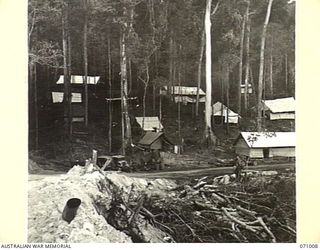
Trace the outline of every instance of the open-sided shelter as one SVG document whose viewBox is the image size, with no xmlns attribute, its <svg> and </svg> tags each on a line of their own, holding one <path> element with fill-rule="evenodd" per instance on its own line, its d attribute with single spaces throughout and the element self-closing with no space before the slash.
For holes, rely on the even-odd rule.
<svg viewBox="0 0 320 250">
<path fill-rule="evenodd" d="M 271 100 L 266 100 L 262 101 L 264 106 L 264 111 L 265 109 L 267 116 L 272 120 L 296 119 L 295 118 L 295 99 L 292 97 L 288 97 L 286 98 L 282 98 Z"/>
<path fill-rule="evenodd" d="M 295 157 L 295 151 L 296 141 L 295 132 L 241 132 L 234 144 L 235 150 L 237 154 L 247 156 L 251 158 L 266 158 L 278 156 L 285 157 Z"/>
<path fill-rule="evenodd" d="M 217 123 L 220 123 L 222 119 L 223 123 L 227 123 L 227 121 L 232 124 L 237 124 L 239 120 L 240 115 L 236 113 L 220 102 L 216 102 L 212 107 L 212 113 L 214 117 L 214 121 Z"/>
</svg>

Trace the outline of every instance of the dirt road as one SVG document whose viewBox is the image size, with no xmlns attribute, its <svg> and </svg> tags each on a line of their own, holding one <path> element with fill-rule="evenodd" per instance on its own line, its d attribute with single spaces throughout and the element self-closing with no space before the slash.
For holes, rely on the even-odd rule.
<svg viewBox="0 0 320 250">
<path fill-rule="evenodd" d="M 234 172 L 234 167 L 218 167 L 214 168 L 206 168 L 187 170 L 170 171 L 148 172 L 122 173 L 131 177 L 147 178 L 152 179 L 156 178 L 177 179 L 181 180 L 206 176 L 212 176 L 212 177 L 221 175 L 225 174 L 229 174 Z M 295 169 L 295 163 L 286 163 L 284 164 L 272 164 L 268 165 L 250 166 L 246 170 L 276 170 Z"/>
<path fill-rule="evenodd" d="M 159 178 L 179 180 L 187 180 L 191 178 L 203 177 L 204 176 L 209 176 L 213 177 L 226 174 L 230 174 L 234 172 L 234 167 L 213 167 L 211 168 L 206 168 L 190 169 L 169 171 L 147 172 L 135 172 L 131 173 L 121 172 L 123 174 L 130 177 L 144 178 L 153 179 Z M 253 166 L 249 166 L 246 170 L 284 170 L 288 168 L 292 169 L 296 168 L 294 163 L 286 163 L 284 164 L 276 164 Z M 29 181 L 36 181 L 44 178 L 45 177 L 52 177 L 56 176 L 57 177 L 66 173 L 61 172 L 46 170 L 36 174 L 29 174 Z"/>
</svg>

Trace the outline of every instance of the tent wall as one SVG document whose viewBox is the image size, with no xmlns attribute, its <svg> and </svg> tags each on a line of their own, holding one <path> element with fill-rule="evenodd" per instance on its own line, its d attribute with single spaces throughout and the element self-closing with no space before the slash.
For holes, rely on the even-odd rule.
<svg viewBox="0 0 320 250">
<path fill-rule="evenodd" d="M 291 157 L 295 157 L 295 148 L 291 147 L 287 148 L 271 148 L 270 151 L 270 155 L 274 156 Z"/>
<path fill-rule="evenodd" d="M 270 113 L 270 120 L 274 120 L 289 119 L 295 119 L 295 114 L 293 113 Z"/>
</svg>

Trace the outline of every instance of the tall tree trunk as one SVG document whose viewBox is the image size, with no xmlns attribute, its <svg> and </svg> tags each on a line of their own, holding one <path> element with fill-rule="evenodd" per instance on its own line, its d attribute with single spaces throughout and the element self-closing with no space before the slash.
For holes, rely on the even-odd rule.
<svg viewBox="0 0 320 250">
<path fill-rule="evenodd" d="M 273 96 L 273 91 L 274 93 L 273 88 L 273 38 L 271 38 L 271 43 L 270 56 L 269 73 L 270 89 L 270 97 L 272 100 Z"/>
<path fill-rule="evenodd" d="M 222 127 L 224 122 L 223 117 L 223 108 L 224 98 L 225 100 L 224 95 L 225 90 L 224 92 L 225 87 L 224 82 L 223 68 L 221 65 L 220 68 L 220 77 L 219 77 L 221 89 L 221 97 L 220 95 L 221 101 L 221 120 L 220 124 Z"/>
<path fill-rule="evenodd" d="M 248 96 L 249 78 L 250 60 L 250 39 L 251 25 L 251 21 L 249 15 L 250 5 L 250 1 L 248 1 L 246 12 L 246 18 L 245 16 L 246 22 L 246 56 L 245 75 L 245 79 L 244 98 L 244 110 L 243 114 L 246 116 L 247 115 L 248 103 Z"/>
<path fill-rule="evenodd" d="M 72 99 L 71 80 L 71 76 L 72 72 L 71 65 L 71 42 L 70 29 L 69 27 L 67 35 L 68 39 L 67 38 L 68 54 L 68 93 L 69 97 L 68 101 L 69 111 L 68 119 L 69 127 L 69 138 L 73 137 L 72 136 L 72 115 L 73 117 L 72 110 Z M 68 26 L 69 24 L 69 14 L 68 16 Z"/>
<path fill-rule="evenodd" d="M 158 64 L 159 60 L 159 56 L 160 50 L 156 50 L 158 51 L 155 51 L 155 77 L 157 80 L 159 73 L 159 66 Z M 155 83 L 153 84 L 154 90 L 153 88 L 154 94 L 153 92 L 154 96 L 154 115 L 156 115 L 156 97 L 157 89 L 159 89 L 157 85 Z"/>
<path fill-rule="evenodd" d="M 128 64 L 129 80 L 129 90 L 128 92 L 130 96 L 132 89 L 132 67 L 131 58 L 128 58 Z"/>
<path fill-rule="evenodd" d="M 266 89 L 267 73 L 267 66 L 269 65 L 266 65 L 265 69 L 264 67 L 264 73 L 265 77 L 263 79 L 262 94 L 262 100 L 266 100 L 266 93 L 267 89 Z M 265 114 L 265 110 L 263 107 L 262 112 L 262 123 L 264 126 L 265 118 L 264 120 Z"/>
<path fill-rule="evenodd" d="M 241 112 L 241 89 L 243 68 L 243 55 L 244 39 L 245 29 L 246 17 L 243 17 L 242 25 L 241 30 L 240 47 L 240 52 L 239 73 L 239 81 L 237 90 L 238 96 L 237 94 L 238 100 L 238 114 L 242 113 Z"/>
<path fill-rule="evenodd" d="M 181 130 L 181 103 L 182 99 L 181 93 L 181 70 L 182 66 L 181 59 L 180 59 L 178 63 L 178 78 L 179 98 L 181 98 L 179 101 L 178 99 L 178 128 L 179 144 L 182 145 Z M 179 45 L 178 53 L 180 58 L 181 58 L 181 49 L 181 45 Z"/>
<path fill-rule="evenodd" d="M 156 113 L 156 90 L 155 81 L 152 86 L 153 94 L 152 98 L 153 97 L 152 101 L 153 100 L 152 104 L 153 110 L 153 114 L 155 117 Z M 155 62 L 154 60 L 155 64 L 155 78 L 157 78 L 157 50 L 154 55 L 155 59 L 154 57 Z"/>
<path fill-rule="evenodd" d="M 111 42 L 110 35 L 111 37 L 111 32 L 109 29 L 108 39 L 107 37 L 108 55 L 108 74 L 109 92 L 109 98 L 111 99 L 108 103 L 109 119 L 109 123 L 108 136 L 109 140 L 108 141 L 109 147 L 109 151 L 111 154 L 112 150 L 112 71 L 111 66 L 112 68 L 111 59 Z"/>
<path fill-rule="evenodd" d="M 287 95 L 288 93 L 288 66 L 287 53 L 285 53 L 285 89 Z"/>
<path fill-rule="evenodd" d="M 226 104 L 227 108 L 226 113 L 227 111 L 226 116 L 226 132 L 228 136 L 229 133 L 229 104 L 230 106 L 229 101 L 229 80 L 230 80 L 229 76 L 230 72 L 229 67 L 230 66 L 226 65 L 225 72 L 225 78 L 226 94 Z"/>
<path fill-rule="evenodd" d="M 83 0 L 84 6 L 84 19 L 83 38 L 83 49 L 84 69 L 84 98 L 85 120 L 85 126 L 88 127 L 88 86 L 87 82 L 88 72 L 88 62 L 87 43 L 88 23 L 88 9 L 87 0 Z"/>
<path fill-rule="evenodd" d="M 269 21 L 273 0 L 269 0 L 266 16 L 265 21 L 263 27 L 261 38 L 260 58 L 259 74 L 258 87 L 258 100 L 257 98 L 258 103 L 257 124 L 257 129 L 258 131 L 262 131 L 261 112 L 262 114 L 262 105 L 261 101 L 262 97 L 263 74 L 264 62 L 264 56 L 265 44 L 267 28 Z"/>
<path fill-rule="evenodd" d="M 38 149 L 39 147 L 39 126 L 38 103 L 37 79 L 37 69 L 36 62 L 33 67 L 34 73 L 33 71 L 34 78 L 33 76 L 34 84 L 34 99 L 35 119 L 35 149 Z"/>
<path fill-rule="evenodd" d="M 70 85 L 68 69 L 68 35 L 67 35 L 69 31 L 68 28 L 68 7 L 67 3 L 64 2 L 64 4 L 62 12 L 62 35 L 63 43 L 63 60 L 64 68 L 63 66 L 64 78 L 64 100 L 63 98 L 64 106 L 64 112 L 65 130 L 65 134 L 68 138 L 69 134 L 70 125 L 69 120 L 69 116 L 70 112 L 69 107 L 69 101 L 70 97 L 69 92 L 69 85 Z"/>
<path fill-rule="evenodd" d="M 216 141 L 216 139 L 213 133 L 211 124 L 212 108 L 211 98 L 212 92 L 212 74 L 211 41 L 211 8 L 212 0 L 207 0 L 206 4 L 205 17 L 205 24 L 206 46 L 206 91 L 205 114 L 205 128 L 204 135 L 205 139 L 207 142 L 209 147 L 214 145 Z"/>
<path fill-rule="evenodd" d="M 120 48 L 121 56 L 121 95 L 122 119 L 122 130 L 123 136 L 122 149 L 122 153 L 125 154 L 126 147 L 131 144 L 131 130 L 130 119 L 128 113 L 128 103 L 127 105 L 128 91 L 127 70 L 126 43 L 125 33 L 125 29 L 122 30 L 121 39 L 121 50 Z"/>
<path fill-rule="evenodd" d="M 148 85 L 146 84 L 144 85 L 143 100 L 143 117 L 142 124 L 142 128 L 144 131 L 144 126 L 146 114 L 146 99 L 147 89 Z"/>
<path fill-rule="evenodd" d="M 173 66 L 174 68 L 173 63 L 173 36 L 171 33 L 170 37 L 169 48 L 169 53 L 170 55 L 169 60 L 170 58 L 169 65 L 169 85 L 167 90 L 170 97 L 171 97 L 171 91 L 173 84 Z"/>
<path fill-rule="evenodd" d="M 199 114 L 199 91 L 201 86 L 202 64 L 204 51 L 205 43 L 205 30 L 203 29 L 201 33 L 201 38 L 200 51 L 198 65 L 197 83 L 197 88 L 196 105 L 196 109 L 195 113 L 197 118 Z"/>
<path fill-rule="evenodd" d="M 175 85 L 176 79 L 176 66 L 177 62 L 176 64 L 177 59 L 176 50 L 176 43 L 174 39 L 173 42 L 173 62 L 172 79 L 172 87 L 170 91 L 172 92 L 172 100 L 174 100 L 175 93 L 174 92 Z"/>
<path fill-rule="evenodd" d="M 126 145 L 125 126 L 124 105 L 125 100 L 124 89 L 124 81 L 126 81 L 126 69 L 125 50 L 125 37 L 124 30 L 122 30 L 122 32 L 120 40 L 120 57 L 121 77 L 121 87 L 120 85 L 121 91 L 121 129 L 122 147 L 121 145 L 122 154 L 125 155 L 126 149 Z"/>
<path fill-rule="evenodd" d="M 149 82 L 150 77 L 149 74 L 149 67 L 147 59 L 145 62 L 146 77 L 144 80 L 140 75 L 139 78 L 143 83 L 144 85 L 143 104 L 143 114 L 142 127 L 144 130 L 144 124 L 146 113 L 146 98 L 147 90 Z"/>
</svg>

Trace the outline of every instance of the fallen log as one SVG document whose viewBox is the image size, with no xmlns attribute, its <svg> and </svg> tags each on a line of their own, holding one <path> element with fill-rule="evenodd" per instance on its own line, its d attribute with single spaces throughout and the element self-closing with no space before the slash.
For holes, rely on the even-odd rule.
<svg viewBox="0 0 320 250">
<path fill-rule="evenodd" d="M 272 243 L 276 243 L 276 239 L 274 235 L 266 225 L 261 217 L 258 217 L 258 220 L 261 225 L 265 230 L 271 238 L 272 242 Z"/>
<path fill-rule="evenodd" d="M 238 224 L 247 230 L 253 232 L 253 233 L 257 233 L 257 228 L 252 226 L 248 226 L 245 222 L 241 221 L 230 214 L 225 207 L 222 207 L 221 209 L 226 216 L 232 221 Z"/>
</svg>

